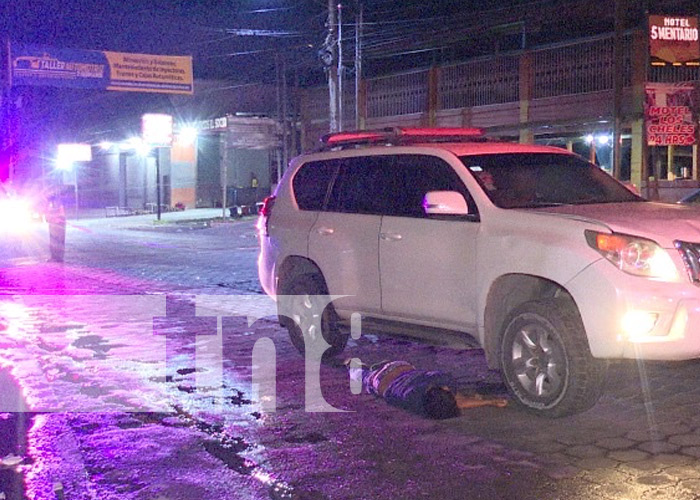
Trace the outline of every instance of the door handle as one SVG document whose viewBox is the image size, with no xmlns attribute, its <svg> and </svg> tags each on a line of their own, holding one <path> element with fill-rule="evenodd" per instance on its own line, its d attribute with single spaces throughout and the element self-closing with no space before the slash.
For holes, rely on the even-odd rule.
<svg viewBox="0 0 700 500">
<path fill-rule="evenodd" d="M 325 227 L 321 227 L 317 229 L 317 233 L 321 235 L 331 235 L 334 233 L 334 229 L 332 228 Z"/>
<path fill-rule="evenodd" d="M 401 234 L 393 233 L 380 233 L 380 237 L 382 240 L 389 241 L 398 241 L 402 239 L 402 235 Z"/>
</svg>

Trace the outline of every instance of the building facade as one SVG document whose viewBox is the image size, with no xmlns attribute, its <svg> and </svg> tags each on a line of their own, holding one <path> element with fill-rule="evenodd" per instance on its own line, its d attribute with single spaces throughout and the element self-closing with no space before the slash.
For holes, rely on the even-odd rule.
<svg viewBox="0 0 700 500">
<path fill-rule="evenodd" d="M 620 77 L 618 115 L 621 124 L 620 161 L 620 178 L 630 182 L 651 198 L 674 201 L 699 186 L 698 155 L 698 85 L 700 81 L 700 67 L 689 65 L 650 65 L 647 32 L 633 29 L 620 37 L 617 54 L 615 34 L 610 34 L 575 40 L 544 47 L 478 58 L 458 64 L 426 68 L 362 81 L 357 92 L 351 84 L 344 98 L 344 109 L 350 110 L 343 118 L 343 129 L 366 129 L 399 126 L 482 127 L 488 135 L 565 147 L 590 159 L 612 173 L 613 162 L 613 136 L 615 120 L 615 79 Z M 690 84 L 695 86 L 694 116 L 696 144 L 687 146 L 647 146 L 644 115 L 645 88 L 650 83 Z M 302 92 L 301 123 L 303 143 L 306 148 L 314 147 L 319 136 L 328 132 L 328 93 L 323 87 Z M 357 108 L 357 117 L 351 115 Z"/>
</svg>

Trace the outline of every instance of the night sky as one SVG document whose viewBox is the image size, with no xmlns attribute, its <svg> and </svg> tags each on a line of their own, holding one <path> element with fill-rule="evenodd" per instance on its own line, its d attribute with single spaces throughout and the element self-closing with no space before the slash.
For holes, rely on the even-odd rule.
<svg viewBox="0 0 700 500">
<path fill-rule="evenodd" d="M 16 42 L 43 44 L 58 47 L 193 56 L 196 77 L 252 81 L 268 78 L 277 53 L 305 73 L 321 72 L 318 54 L 325 36 L 326 0 L 151 0 L 147 1 L 119 0 L 0 0 L 0 31 Z M 497 1 L 475 0 L 364 0 L 364 43 L 368 74 L 403 65 L 427 64 L 500 50 L 518 49 L 522 41 L 522 30 L 526 32 L 528 43 L 538 43 L 564 37 L 579 36 L 609 29 L 612 21 L 612 3 L 568 0 L 507 0 Z M 344 0 L 344 26 L 347 42 L 344 49 L 351 59 L 354 43 L 354 17 L 359 0 Z M 666 10 L 695 4 L 684 0 L 649 1 L 663 5 Z M 630 17 L 637 17 L 643 1 L 629 0 Z M 524 25 L 514 26 L 516 21 L 524 21 Z"/>
<path fill-rule="evenodd" d="M 326 36 L 327 0 L 321 0 L 18 0 L 0 0 L 0 30 L 10 42 L 48 45 L 52 47 L 170 55 L 189 55 L 193 56 L 195 79 L 216 79 L 221 87 L 275 83 L 275 59 L 283 60 L 290 76 L 298 77 L 301 85 L 323 84 L 325 77 L 319 54 Z M 363 76 L 370 77 L 396 71 L 462 60 L 474 57 L 527 47 L 611 31 L 613 27 L 613 2 L 586 0 L 364 0 L 363 55 Z M 66 125 L 71 122 L 80 127 L 92 114 L 99 121 L 113 121 L 118 113 L 138 116 L 142 109 L 155 109 L 167 99 L 162 95 L 116 92 L 84 92 L 37 87 L 12 90 L 23 97 L 24 124 L 22 134 L 33 138 L 47 129 L 55 136 L 72 134 Z M 628 28 L 642 25 L 645 4 L 653 13 L 692 13 L 698 10 L 698 0 L 629 0 L 625 23 Z M 352 79 L 354 40 L 354 20 L 359 0 L 343 0 L 344 51 L 348 77 Z"/>
</svg>

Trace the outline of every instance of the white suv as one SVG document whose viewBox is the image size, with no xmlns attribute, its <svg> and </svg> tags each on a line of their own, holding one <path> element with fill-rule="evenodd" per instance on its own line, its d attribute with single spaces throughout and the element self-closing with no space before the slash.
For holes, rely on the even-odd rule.
<svg viewBox="0 0 700 500">
<path fill-rule="evenodd" d="M 265 292 L 280 299 L 280 319 L 298 350 L 304 352 L 306 340 L 321 332 L 333 355 L 344 348 L 348 335 L 345 327 L 353 313 L 392 328 L 399 324 L 406 332 L 421 329 L 441 339 L 449 335 L 470 334 L 482 345 L 490 366 L 501 370 L 505 382 L 517 403 L 552 418 L 582 411 L 595 404 L 604 386 L 608 359 L 633 358 L 666 360 L 700 358 L 700 209 L 645 201 L 594 165 L 560 148 L 488 141 L 475 129 L 391 129 L 327 135 L 322 150 L 295 158 L 264 207 L 259 222 L 260 237 L 259 276 Z M 313 298 L 329 295 L 335 298 L 319 317 L 312 309 Z"/>
</svg>

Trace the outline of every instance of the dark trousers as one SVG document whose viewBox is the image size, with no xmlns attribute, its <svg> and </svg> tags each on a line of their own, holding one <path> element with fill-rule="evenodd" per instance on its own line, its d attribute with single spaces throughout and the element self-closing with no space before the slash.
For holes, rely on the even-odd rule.
<svg viewBox="0 0 700 500">
<path fill-rule="evenodd" d="M 58 262 L 63 262 L 65 250 L 65 243 L 66 225 L 65 220 L 62 221 L 49 223 L 49 237 L 51 261 Z"/>
</svg>

